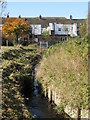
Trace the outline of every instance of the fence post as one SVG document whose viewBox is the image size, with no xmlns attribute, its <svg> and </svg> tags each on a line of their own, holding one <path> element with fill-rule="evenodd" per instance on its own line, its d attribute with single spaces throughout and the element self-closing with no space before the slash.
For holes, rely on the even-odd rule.
<svg viewBox="0 0 90 120">
<path fill-rule="evenodd" d="M 46 42 L 47 46 L 48 49 L 48 42 Z"/>
<path fill-rule="evenodd" d="M 40 49 L 41 47 L 41 40 L 40 42 Z"/>
</svg>

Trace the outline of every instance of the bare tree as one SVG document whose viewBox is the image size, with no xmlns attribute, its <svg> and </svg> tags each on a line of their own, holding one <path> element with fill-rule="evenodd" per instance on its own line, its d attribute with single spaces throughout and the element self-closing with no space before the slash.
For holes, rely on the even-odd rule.
<svg viewBox="0 0 90 120">
<path fill-rule="evenodd" d="M 7 2 L 4 0 L 0 0 L 0 47 L 1 49 L 2 41 L 2 34 L 1 30 L 2 24 L 2 17 L 4 13 L 5 7 L 6 9 Z"/>
<path fill-rule="evenodd" d="M 5 10 L 7 4 L 6 0 L 0 0 L 0 16 L 1 18 Z"/>
</svg>

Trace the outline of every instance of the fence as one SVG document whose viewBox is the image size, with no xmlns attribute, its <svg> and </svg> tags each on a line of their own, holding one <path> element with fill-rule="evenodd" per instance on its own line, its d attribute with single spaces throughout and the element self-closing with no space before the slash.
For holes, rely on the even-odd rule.
<svg viewBox="0 0 90 120">
<path fill-rule="evenodd" d="M 40 41 L 40 48 L 48 48 L 48 42 Z"/>
</svg>

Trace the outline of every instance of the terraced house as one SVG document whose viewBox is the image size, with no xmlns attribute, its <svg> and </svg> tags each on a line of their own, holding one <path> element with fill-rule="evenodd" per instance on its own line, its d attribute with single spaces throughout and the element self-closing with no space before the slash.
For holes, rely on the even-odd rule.
<svg viewBox="0 0 90 120">
<path fill-rule="evenodd" d="M 49 38 L 49 42 L 51 43 L 55 43 L 60 41 L 64 41 L 67 40 L 67 37 L 76 37 L 76 36 L 80 37 L 79 32 L 79 28 L 83 23 L 86 20 L 84 19 L 73 19 L 71 14 L 69 19 L 68 19 L 64 17 L 43 17 L 40 15 L 39 17 L 33 18 L 22 18 L 28 21 L 30 25 L 30 26 L 32 29 L 32 33 L 28 35 L 24 35 L 21 39 L 21 41 L 24 41 L 22 42 L 27 41 L 29 45 L 31 42 L 32 44 L 32 41 L 38 42 L 43 41 L 45 41 L 44 34 L 47 31 L 50 37 Z"/>
</svg>

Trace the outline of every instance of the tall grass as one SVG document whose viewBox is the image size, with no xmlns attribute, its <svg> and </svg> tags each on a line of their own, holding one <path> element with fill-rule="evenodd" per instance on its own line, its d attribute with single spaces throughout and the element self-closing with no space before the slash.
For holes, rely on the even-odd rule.
<svg viewBox="0 0 90 120">
<path fill-rule="evenodd" d="M 70 105 L 74 107 L 72 108 L 76 108 L 78 107 L 81 109 L 88 109 L 88 41 L 87 37 L 85 37 L 81 39 L 79 38 L 74 38 L 67 40 L 69 41 L 62 42 L 51 47 L 44 53 L 43 58 L 41 61 L 41 64 L 39 69 L 37 73 L 37 78 L 42 85 L 50 87 L 52 84 L 58 89 L 57 93 L 61 92 L 60 93 L 61 99 L 61 107 L 62 105 L 64 109 L 66 105 Z"/>
</svg>

